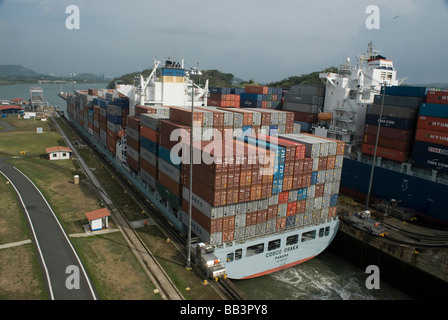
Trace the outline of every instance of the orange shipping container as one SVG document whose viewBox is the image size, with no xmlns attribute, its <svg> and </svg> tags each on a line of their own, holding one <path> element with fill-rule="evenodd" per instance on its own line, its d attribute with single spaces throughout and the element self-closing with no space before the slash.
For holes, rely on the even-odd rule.
<svg viewBox="0 0 448 320">
<path fill-rule="evenodd" d="M 381 147 L 379 147 L 378 146 L 376 155 L 388 159 L 401 162 L 405 161 L 408 157 L 408 153 L 406 152 L 399 151 L 394 149 L 390 149 Z M 374 145 L 362 144 L 362 146 L 361 151 L 366 154 L 373 155 L 374 155 L 375 146 Z"/>
<path fill-rule="evenodd" d="M 159 143 L 159 133 L 156 131 L 151 129 L 144 126 L 141 126 L 140 129 L 140 135 L 150 140 L 155 143 Z"/>
<path fill-rule="evenodd" d="M 158 174 L 159 176 L 159 182 L 172 192 L 174 194 L 178 197 L 180 197 L 182 196 L 181 191 L 181 185 L 159 170 Z"/>
</svg>

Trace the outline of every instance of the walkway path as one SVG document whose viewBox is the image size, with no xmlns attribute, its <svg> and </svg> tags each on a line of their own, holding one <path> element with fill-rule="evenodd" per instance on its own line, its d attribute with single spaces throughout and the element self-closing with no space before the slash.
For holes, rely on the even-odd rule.
<svg viewBox="0 0 448 320">
<path fill-rule="evenodd" d="M 97 296 L 80 260 L 70 242 L 66 234 L 48 203 L 34 183 L 20 171 L 4 160 L 0 158 L 0 172 L 10 181 L 18 195 L 32 232 L 33 240 L 37 248 L 45 280 L 52 300 L 96 300 Z M 79 273 L 79 290 L 76 286 L 77 282 L 73 280 Z M 69 289 L 73 285 L 75 285 L 73 289 Z M 66 283 L 70 284 L 68 289 Z"/>
</svg>

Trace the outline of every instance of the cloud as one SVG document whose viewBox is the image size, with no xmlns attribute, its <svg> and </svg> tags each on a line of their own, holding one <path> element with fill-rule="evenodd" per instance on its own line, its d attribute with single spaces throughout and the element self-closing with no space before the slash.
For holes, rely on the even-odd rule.
<svg viewBox="0 0 448 320">
<path fill-rule="evenodd" d="M 179 59 L 184 58 L 188 66 L 200 63 L 201 67 L 229 72 L 246 79 L 252 78 L 263 82 L 276 81 L 292 75 L 307 73 L 343 63 L 346 57 L 355 58 L 357 53 L 365 51 L 368 42 L 373 41 L 375 48 L 394 60 L 399 68 L 400 75 L 416 78 L 441 78 L 439 69 L 446 66 L 446 50 L 445 32 L 448 28 L 447 1 L 433 2 L 429 6 L 424 0 L 374 1 L 380 10 L 380 30 L 369 30 L 365 27 L 366 7 L 373 3 L 369 0 L 308 1 L 286 0 L 181 0 L 150 1 L 144 0 L 119 1 L 105 0 L 77 0 L 81 17 L 81 30 L 69 30 L 65 28 L 66 13 L 65 8 L 74 2 L 70 0 L 49 1 L 45 0 L 6 0 L 0 2 L 0 42 L 9 44 L 0 48 L 0 63 L 24 64 L 30 67 L 37 65 L 49 73 L 90 72 L 117 75 L 150 67 L 154 58 L 162 59 L 173 55 Z"/>
</svg>

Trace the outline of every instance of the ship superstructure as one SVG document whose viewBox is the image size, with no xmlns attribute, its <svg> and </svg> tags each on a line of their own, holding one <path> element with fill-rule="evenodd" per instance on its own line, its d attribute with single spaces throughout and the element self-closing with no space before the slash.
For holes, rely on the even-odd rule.
<svg viewBox="0 0 448 320">
<path fill-rule="evenodd" d="M 372 43 L 369 43 L 368 50 L 366 54 L 358 54 L 356 66 L 351 65 L 351 61 L 348 57 L 345 63 L 339 67 L 338 73 L 321 73 L 319 76 L 324 82 L 326 86 L 325 95 L 325 102 L 322 112 L 331 114 L 330 120 L 319 120 L 321 126 L 316 128 L 316 133 L 320 135 L 326 136 L 346 142 L 347 152 L 351 153 L 360 149 L 364 132 L 364 123 L 368 105 L 373 103 L 374 95 L 379 94 L 382 85 L 392 86 L 399 85 L 402 81 L 397 81 L 397 73 L 393 65 L 393 61 L 387 59 L 378 52 L 373 50 Z"/>
</svg>

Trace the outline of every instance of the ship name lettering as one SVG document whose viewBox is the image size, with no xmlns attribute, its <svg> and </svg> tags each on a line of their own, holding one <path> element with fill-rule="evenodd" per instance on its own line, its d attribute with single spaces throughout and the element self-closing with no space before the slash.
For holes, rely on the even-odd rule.
<svg viewBox="0 0 448 320">
<path fill-rule="evenodd" d="M 298 249 L 298 245 L 293 245 L 295 246 L 286 247 L 284 250 L 285 253 L 289 251 L 295 250 Z"/>
<path fill-rule="evenodd" d="M 266 258 L 273 256 L 278 255 L 282 253 L 282 250 L 280 249 L 278 250 L 277 250 L 266 253 Z"/>
</svg>

